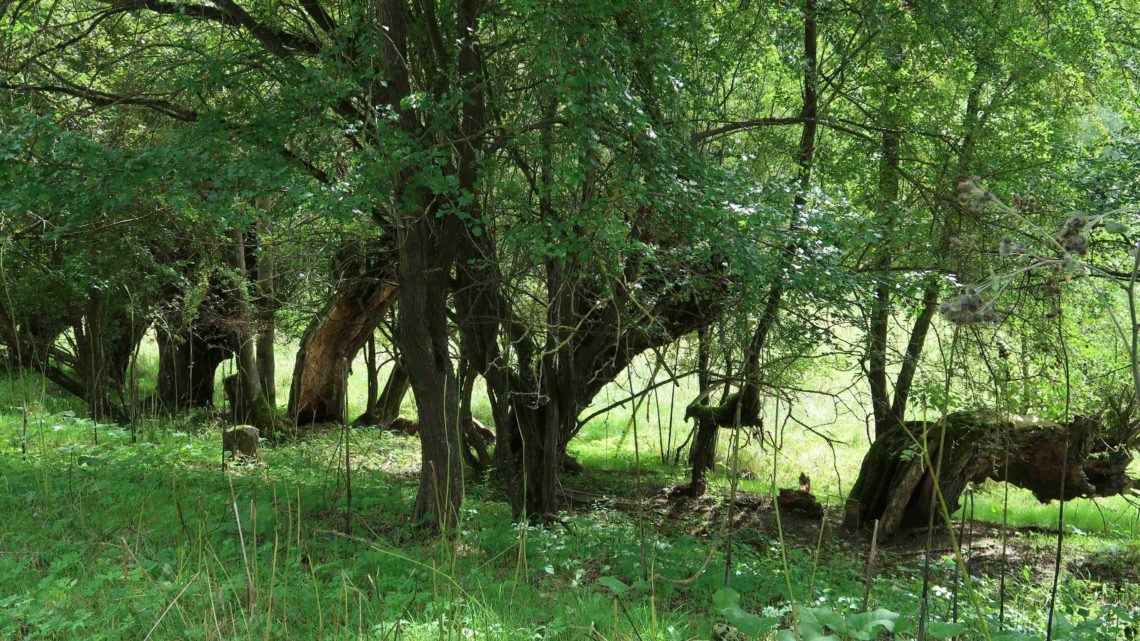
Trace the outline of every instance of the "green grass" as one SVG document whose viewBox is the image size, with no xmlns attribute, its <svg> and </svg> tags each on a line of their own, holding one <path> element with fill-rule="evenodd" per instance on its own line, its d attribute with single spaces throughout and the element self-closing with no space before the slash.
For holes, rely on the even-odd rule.
<svg viewBox="0 0 1140 641">
<path fill-rule="evenodd" d="M 265 450 L 261 466 L 221 466 L 217 423 L 142 421 L 133 443 L 129 430 L 84 421 L 81 405 L 32 376 L 0 382 L 0 639 L 528 639 L 708 639 L 719 617 L 708 609 L 724 574 L 723 510 L 669 516 L 655 509 L 617 509 L 607 504 L 566 515 L 570 529 L 515 525 L 496 483 L 488 480 L 468 482 L 461 532 L 443 541 L 425 536 L 408 518 L 416 489 L 418 441 L 369 429 L 352 429 L 353 532 L 346 535 L 343 429 L 312 434 L 302 442 Z M 751 520 L 734 537 L 732 583 L 750 612 L 787 617 L 791 599 L 849 612 L 862 600 L 866 546 L 826 535 L 816 563 L 814 531 L 782 544 L 775 528 Z M 636 443 L 628 405 L 588 424 L 571 448 L 590 471 L 563 481 L 577 491 L 630 497 L 638 474 L 644 486 L 665 486 L 686 478 L 686 467 L 661 462 L 663 446 L 677 447 L 688 430 L 680 415 L 695 391 L 685 380 L 670 407 L 668 388 L 637 411 Z M 832 447 L 791 426 L 775 456 L 777 485 L 793 485 L 801 470 L 812 475 L 816 491 L 834 507 L 853 481 L 866 441 L 863 425 L 842 415 L 828 399 L 804 397 L 796 408 L 800 419 L 842 442 Z M 1105 618 L 1096 638 L 1117 639 L 1140 601 L 1140 589 L 1134 583 L 1105 584 L 1068 571 L 1061 582 L 1061 607 L 1071 619 Z M 1091 502 L 1069 502 L 1067 555 L 1104 556 L 1105 549 L 1133 550 L 1135 511 L 1121 502 L 1101 501 L 1110 531 Z M 920 554 L 883 549 L 872 591 L 872 605 L 899 612 L 913 624 L 921 587 Z M 1039 635 L 1050 582 L 1030 564 L 1009 575 L 1007 622 Z M 771 488 L 772 448 L 751 443 L 741 452 L 742 490 L 765 493 Z M 1055 523 L 1056 506 L 1039 506 L 1021 491 L 1011 493 L 1009 519 L 1015 525 Z M 949 617 L 950 562 L 941 557 L 934 572 L 933 617 Z M 986 485 L 978 492 L 977 517 L 1000 522 L 1001 488 Z M 997 580 L 992 575 L 976 577 L 987 616 L 996 616 Z M 350 382 L 350 407 L 362 409 L 365 385 L 359 363 Z M 278 360 L 279 399 L 284 399 L 292 355 L 285 349 Z M 1053 538 L 1034 534 L 1022 537 L 1048 560 Z M 617 600 L 603 579 L 612 576 L 632 588 Z M 598 407 L 628 394 L 615 385 L 603 393 Z M 718 491 L 727 486 L 724 458 L 711 480 Z M 143 359 L 141 388 L 153 377 L 153 361 Z M 486 398 L 476 397 L 476 415 L 487 416 Z M 648 567 L 642 565 L 642 532 Z"/>
</svg>

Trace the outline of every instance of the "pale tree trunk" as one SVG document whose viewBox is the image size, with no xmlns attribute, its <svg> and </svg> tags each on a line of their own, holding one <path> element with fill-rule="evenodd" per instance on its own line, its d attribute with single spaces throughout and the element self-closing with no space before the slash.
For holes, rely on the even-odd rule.
<svg viewBox="0 0 1140 641">
<path fill-rule="evenodd" d="M 323 312 L 313 319 L 303 335 L 294 370 L 289 402 L 289 413 L 300 425 L 318 422 L 344 422 L 346 418 L 344 414 L 347 391 L 347 366 L 373 334 L 385 313 L 398 296 L 400 290 L 395 284 L 370 277 L 361 277 L 343 284 Z"/>
<path fill-rule="evenodd" d="M 256 271 L 258 290 L 259 331 L 257 336 L 256 353 L 260 381 L 264 394 L 270 405 L 276 406 L 275 357 L 276 311 L 274 261 L 272 254 L 263 247 L 256 264 Z"/>
<path fill-rule="evenodd" d="M 236 294 L 238 321 L 235 326 L 237 348 L 235 352 L 237 369 L 232 402 L 235 412 L 235 419 L 255 426 L 264 434 L 273 436 L 280 425 L 275 414 L 275 409 L 269 404 L 261 384 L 261 377 L 258 366 L 256 332 L 253 327 L 253 321 L 257 316 L 249 294 L 249 275 L 246 264 L 244 233 L 239 229 L 234 227 L 229 233 L 232 245 L 231 266 L 234 271 L 235 281 L 232 285 Z"/>
</svg>

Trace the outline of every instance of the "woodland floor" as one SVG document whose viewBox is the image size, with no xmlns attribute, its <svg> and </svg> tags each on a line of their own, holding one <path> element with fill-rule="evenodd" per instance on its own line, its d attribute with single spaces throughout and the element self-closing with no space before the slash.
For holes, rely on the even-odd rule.
<svg viewBox="0 0 1140 641">
<path fill-rule="evenodd" d="M 258 464 L 220 466 L 217 428 L 156 422 L 138 431 L 135 444 L 126 429 L 100 426 L 81 420 L 62 415 L 32 424 L 24 441 L 22 421 L 6 418 L 0 443 L 0 639 L 172 639 L 271 638 L 434 639 L 709 639 L 718 633 L 711 599 L 724 582 L 729 510 L 733 511 L 731 585 L 748 611 L 789 621 L 792 601 L 849 613 L 862 603 L 869 537 L 840 533 L 834 500 L 821 537 L 820 519 L 782 513 L 779 525 L 769 497 L 755 480 L 739 490 L 732 507 L 724 475 L 714 474 L 710 494 L 698 500 L 671 500 L 666 491 L 685 477 L 684 468 L 657 464 L 634 467 L 624 455 L 582 450 L 586 473 L 564 477 L 566 527 L 526 527 L 513 523 L 496 483 L 473 478 L 468 487 L 461 533 L 449 544 L 426 537 L 407 517 L 415 491 L 419 443 L 414 438 L 362 428 L 348 431 L 352 450 L 352 532 L 346 532 L 342 430 L 317 431 L 301 442 L 265 449 Z M 1056 543 L 1056 530 L 1038 525 L 1012 527 L 1003 563 L 1001 524 L 976 520 L 967 525 L 966 554 L 983 615 L 996 630 L 1000 574 L 1006 568 L 1004 626 L 1039 636 L 1044 624 Z M 1134 533 L 1106 522 L 1107 534 L 1068 527 L 1058 605 L 1067 621 L 1103 620 L 1088 638 L 1123 638 L 1140 604 Z M 922 585 L 925 532 L 914 532 L 880 544 L 871 591 L 870 606 L 903 613 L 898 638 L 912 636 Z M 933 536 L 931 615 L 936 621 L 952 618 L 954 575 L 950 541 L 942 529 Z M 974 628 L 962 638 L 979 638 L 977 616 L 963 595 L 959 617 Z"/>
</svg>

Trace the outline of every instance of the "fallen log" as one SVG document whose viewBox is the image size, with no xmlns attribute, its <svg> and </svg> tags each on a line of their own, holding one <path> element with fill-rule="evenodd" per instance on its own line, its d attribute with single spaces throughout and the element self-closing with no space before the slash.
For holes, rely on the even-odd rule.
<svg viewBox="0 0 1140 641">
<path fill-rule="evenodd" d="M 952 413 L 933 423 L 910 421 L 884 433 L 868 450 L 846 505 L 843 527 L 853 531 L 880 519 L 880 534 L 887 536 L 902 529 L 927 525 L 932 504 L 937 510 L 933 468 L 939 469 L 938 484 L 950 513 L 959 508 L 959 498 L 968 484 L 988 480 L 1003 481 L 1030 490 L 1042 504 L 1053 500 L 1112 496 L 1130 492 L 1137 482 L 1126 473 L 1133 454 L 1124 444 L 1111 442 L 1098 419 L 1081 416 L 1066 424 L 1035 417 L 988 411 Z M 929 450 L 928 458 L 921 453 Z"/>
</svg>

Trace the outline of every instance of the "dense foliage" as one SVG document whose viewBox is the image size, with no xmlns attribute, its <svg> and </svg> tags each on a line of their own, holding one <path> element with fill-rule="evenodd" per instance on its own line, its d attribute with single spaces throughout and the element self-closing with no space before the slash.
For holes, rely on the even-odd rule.
<svg viewBox="0 0 1140 641">
<path fill-rule="evenodd" d="M 319 440 L 328 425 L 400 427 L 419 436 L 420 452 L 410 523 L 454 540 L 466 524 L 464 497 L 495 488 L 513 520 L 556 528 L 573 502 L 565 480 L 595 416 L 621 407 L 641 466 L 638 420 L 668 392 L 668 436 L 657 439 L 662 464 L 689 468 L 673 499 L 699 500 L 708 476 L 727 470 L 733 497 L 741 480 L 740 453 L 755 442 L 774 468 L 787 439 L 821 439 L 831 451 L 854 444 L 797 410 L 823 397 L 855 430 L 865 463 L 846 501 L 845 525 L 855 531 L 941 523 L 987 478 L 1031 489 L 1044 500 L 1134 495 L 1128 469 L 1140 440 L 1137 282 L 1140 271 L 1140 145 L 1137 141 L 1140 8 L 1131 0 L 908 2 L 893 0 L 580 0 L 550 3 L 527 0 L 0 0 L 0 351 L 20 414 L 11 451 L 36 456 L 35 377 L 79 400 L 78 413 L 131 431 L 157 417 L 194 424 L 250 424 L 284 447 Z M 821 609 L 800 609 L 786 628 L 803 637 L 872 638 L 882 630 L 903 634 L 892 611 L 855 620 Z M 791 608 L 762 624 L 723 591 L 713 610 L 747 635 L 772 629 Z M 367 379 L 366 401 L 358 407 L 348 391 L 353 374 Z M 977 599 L 970 632 L 992 636 Z M 1008 413 L 1040 416 L 1029 434 Z M 398 418 L 409 391 L 416 421 Z M 1054 636 L 1055 586 L 1045 629 Z M 918 635 L 930 634 L 924 597 Z"/>
</svg>

